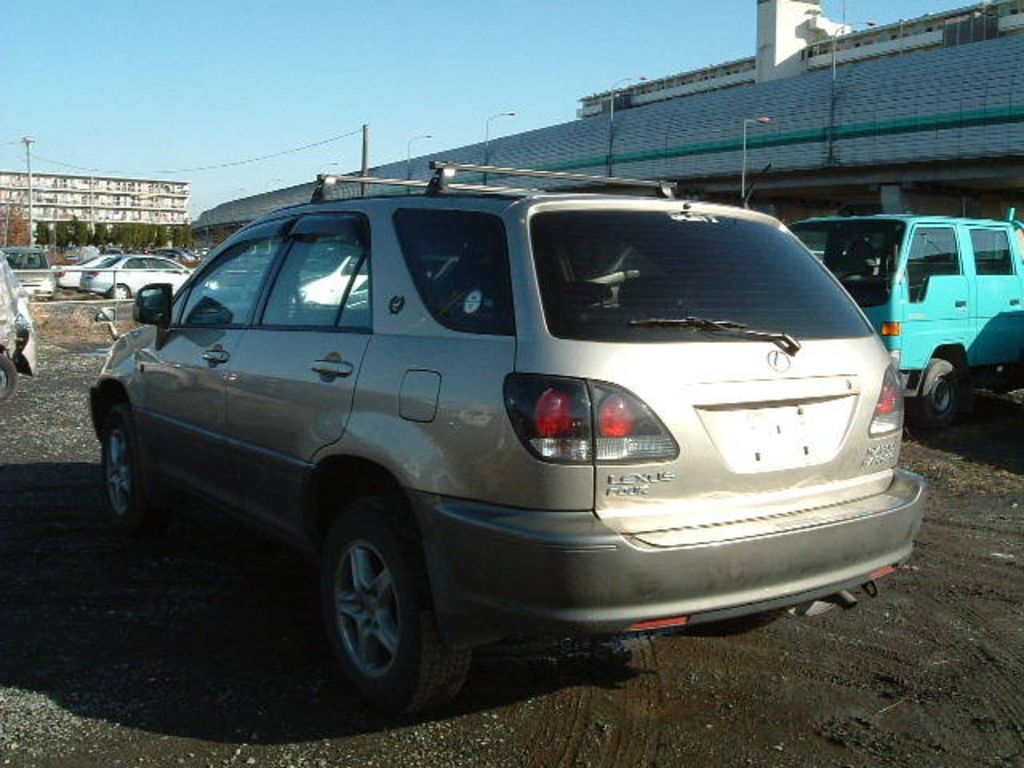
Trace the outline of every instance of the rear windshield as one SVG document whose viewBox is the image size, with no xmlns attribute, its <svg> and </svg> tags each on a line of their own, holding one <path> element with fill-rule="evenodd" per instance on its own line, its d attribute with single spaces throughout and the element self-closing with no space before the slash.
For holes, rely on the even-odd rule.
<svg viewBox="0 0 1024 768">
<path fill-rule="evenodd" d="M 892 276 L 898 262 L 898 254 L 905 228 L 904 222 L 889 220 L 852 220 L 845 221 L 819 221 L 794 224 L 790 229 L 835 275 L 858 303 L 865 307 L 881 305 L 888 301 Z"/>
<path fill-rule="evenodd" d="M 705 340 L 709 337 L 666 324 L 646 324 L 638 321 L 695 317 L 741 323 L 752 329 L 784 333 L 799 339 L 864 337 L 872 332 L 853 304 L 802 245 L 787 233 L 769 225 L 736 218 L 697 216 L 667 211 L 568 211 L 540 213 L 531 219 L 531 237 L 546 319 L 553 336 L 570 339 L 639 342 Z"/>
<path fill-rule="evenodd" d="M 43 255 L 41 253 L 27 252 L 6 253 L 7 262 L 15 269 L 47 269 L 48 267 Z"/>
</svg>

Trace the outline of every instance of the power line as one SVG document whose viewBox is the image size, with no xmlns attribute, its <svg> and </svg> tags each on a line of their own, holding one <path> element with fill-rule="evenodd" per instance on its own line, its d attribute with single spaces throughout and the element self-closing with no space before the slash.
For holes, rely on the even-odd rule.
<svg viewBox="0 0 1024 768">
<path fill-rule="evenodd" d="M 328 144 L 361 133 L 362 127 L 351 131 L 297 147 L 246 159 L 230 161 L 209 165 L 178 169 L 166 169 L 150 171 L 115 171 L 81 166 L 50 158 L 33 153 L 35 158 L 48 164 L 85 172 L 118 175 L 174 175 L 209 171 L 255 163 L 303 151 Z M 13 144 L 20 142 L 9 142 Z"/>
</svg>

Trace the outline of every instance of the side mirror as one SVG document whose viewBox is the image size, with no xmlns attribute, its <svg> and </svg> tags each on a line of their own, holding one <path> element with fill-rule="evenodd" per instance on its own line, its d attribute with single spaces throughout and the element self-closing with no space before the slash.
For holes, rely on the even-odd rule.
<svg viewBox="0 0 1024 768">
<path fill-rule="evenodd" d="M 160 328 L 165 328 L 170 325 L 172 289 L 170 284 L 163 283 L 147 285 L 137 292 L 133 310 L 133 317 L 136 323 L 154 325 Z"/>
</svg>

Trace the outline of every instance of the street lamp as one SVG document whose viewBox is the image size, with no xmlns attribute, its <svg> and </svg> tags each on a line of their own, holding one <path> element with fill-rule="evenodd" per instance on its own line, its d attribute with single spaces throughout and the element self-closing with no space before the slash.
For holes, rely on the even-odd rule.
<svg viewBox="0 0 1024 768">
<path fill-rule="evenodd" d="M 837 40 L 839 36 L 849 34 L 853 32 L 852 26 L 847 25 L 845 18 L 845 3 L 843 9 L 843 20 L 842 24 L 831 36 L 831 63 L 832 79 L 834 83 L 836 78 L 837 56 Z M 878 26 L 878 23 L 873 21 L 867 21 L 863 22 L 852 22 L 850 24 L 861 23 L 870 28 Z"/>
<path fill-rule="evenodd" d="M 406 178 L 407 180 L 411 179 L 411 150 L 413 143 L 419 140 L 428 140 L 433 138 L 433 136 L 429 134 L 422 134 L 410 138 L 407 143 L 406 166 Z"/>
<path fill-rule="evenodd" d="M 612 162 L 614 138 L 614 125 L 615 103 L 620 87 L 628 83 L 647 81 L 647 76 L 639 76 L 637 77 L 629 77 L 623 78 L 615 82 L 610 89 L 609 104 L 609 128 L 607 172 L 608 177 L 612 175 Z"/>
<path fill-rule="evenodd" d="M 764 125 L 772 122 L 772 118 L 767 116 L 762 116 L 753 118 L 744 118 L 742 124 L 742 151 L 741 174 L 741 205 L 746 205 L 746 179 L 747 157 L 747 133 L 749 124 L 759 124 Z"/>
<path fill-rule="evenodd" d="M 33 201 L 33 179 L 31 165 L 31 145 L 35 140 L 30 136 L 25 136 L 21 141 L 25 144 L 26 154 L 27 176 L 28 212 L 28 242 L 29 246 L 35 246 L 34 216 Z"/>
</svg>

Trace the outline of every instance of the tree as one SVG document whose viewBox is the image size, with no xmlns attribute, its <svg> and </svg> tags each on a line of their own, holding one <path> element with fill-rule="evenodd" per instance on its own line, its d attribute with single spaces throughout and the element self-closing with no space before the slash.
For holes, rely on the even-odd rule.
<svg viewBox="0 0 1024 768">
<path fill-rule="evenodd" d="M 70 222 L 62 221 L 57 223 L 55 237 L 56 245 L 60 248 L 65 248 L 72 243 L 74 235 L 73 225 Z"/>
<path fill-rule="evenodd" d="M 94 225 L 94 230 L 90 239 L 90 243 L 95 246 L 102 246 L 109 242 L 109 238 L 107 225 L 100 223 Z"/>
<path fill-rule="evenodd" d="M 87 222 L 80 220 L 76 217 L 72 217 L 72 242 L 78 246 L 83 246 L 89 243 L 91 235 L 89 225 Z"/>
<path fill-rule="evenodd" d="M 3 233 L 0 242 L 7 245 L 28 245 L 28 223 L 21 205 L 13 204 L 8 201 L 0 211 L 0 229 Z"/>
<path fill-rule="evenodd" d="M 49 245 L 53 243 L 53 239 L 51 235 L 51 231 L 49 227 L 46 223 L 40 221 L 35 224 L 35 240 L 38 245 Z"/>
</svg>

